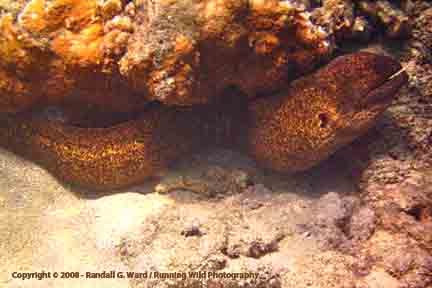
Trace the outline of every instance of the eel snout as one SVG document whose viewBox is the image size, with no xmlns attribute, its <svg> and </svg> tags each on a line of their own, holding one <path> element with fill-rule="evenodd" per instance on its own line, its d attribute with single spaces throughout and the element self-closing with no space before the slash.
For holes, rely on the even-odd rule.
<svg viewBox="0 0 432 288">
<path fill-rule="evenodd" d="M 365 52 L 362 52 L 345 57 L 345 61 L 352 61 L 352 63 L 347 63 L 338 67 L 350 67 L 349 73 L 342 73 L 345 82 L 350 84 L 352 93 L 347 95 L 354 107 L 359 110 L 373 110 L 377 109 L 382 110 L 386 108 L 397 95 L 397 91 L 408 81 L 408 77 L 399 62 L 390 57 L 382 55 Z"/>
<path fill-rule="evenodd" d="M 367 92 L 362 99 L 359 99 L 358 105 L 367 109 L 371 109 L 375 106 L 388 106 L 394 98 L 400 88 L 407 83 L 408 79 L 408 75 L 403 70 L 403 68 L 399 66 L 399 69 L 391 73 L 387 73 L 383 74 L 384 80 L 373 89 Z M 393 69 L 388 71 L 393 71 Z"/>
</svg>

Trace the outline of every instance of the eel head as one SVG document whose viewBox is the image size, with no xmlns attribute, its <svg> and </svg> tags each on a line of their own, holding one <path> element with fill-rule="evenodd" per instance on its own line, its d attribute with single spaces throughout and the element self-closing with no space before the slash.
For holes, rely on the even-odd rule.
<svg viewBox="0 0 432 288">
<path fill-rule="evenodd" d="M 363 134 L 376 123 L 378 117 L 388 108 L 398 91 L 407 82 L 408 77 L 398 62 L 389 57 L 365 52 L 359 52 L 352 54 L 338 57 L 326 66 L 315 73 L 294 81 L 288 90 L 270 103 L 263 100 L 258 101 L 251 107 L 252 123 L 249 133 L 249 150 L 261 164 L 275 170 L 295 172 L 308 169 L 328 157 L 338 149 Z"/>
</svg>

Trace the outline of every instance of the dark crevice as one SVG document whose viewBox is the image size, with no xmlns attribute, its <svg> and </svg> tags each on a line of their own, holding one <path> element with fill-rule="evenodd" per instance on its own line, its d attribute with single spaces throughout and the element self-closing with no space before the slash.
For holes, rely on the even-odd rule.
<svg viewBox="0 0 432 288">
<path fill-rule="evenodd" d="M 431 218 L 432 216 L 432 208 L 429 208 L 425 206 L 419 205 L 417 205 L 405 211 L 408 215 L 412 216 L 415 220 L 421 222 L 428 218 Z"/>
</svg>

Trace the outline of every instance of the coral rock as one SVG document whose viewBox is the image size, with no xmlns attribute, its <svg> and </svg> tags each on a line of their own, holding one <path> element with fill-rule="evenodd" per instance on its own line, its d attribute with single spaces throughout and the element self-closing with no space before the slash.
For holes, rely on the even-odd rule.
<svg viewBox="0 0 432 288">
<path fill-rule="evenodd" d="M 37 105 L 60 104 L 81 106 L 96 110 L 126 112 L 140 109 L 149 101 L 157 100 L 169 105 L 187 105 L 207 103 L 220 96 L 227 87 L 235 86 L 249 98 L 273 92 L 285 88 L 288 81 L 310 71 L 319 63 L 331 56 L 336 41 L 351 37 L 368 38 L 371 28 L 367 19 L 361 16 L 359 11 L 385 26 L 390 37 L 396 36 L 407 30 L 408 22 L 402 11 L 384 1 L 373 2 L 365 1 L 356 2 L 339 0 L 324 1 L 319 5 L 306 1 L 271 1 L 204 0 L 160 1 L 138 0 L 133 1 L 113 0 L 32 0 L 28 1 L 2 1 L 0 7 L 0 111 L 7 112 L 21 111 Z"/>
</svg>

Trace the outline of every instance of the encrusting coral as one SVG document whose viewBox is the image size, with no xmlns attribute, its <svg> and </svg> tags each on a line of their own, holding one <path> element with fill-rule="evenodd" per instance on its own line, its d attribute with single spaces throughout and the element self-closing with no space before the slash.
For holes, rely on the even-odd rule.
<svg viewBox="0 0 432 288">
<path fill-rule="evenodd" d="M 129 111 L 143 106 L 147 100 L 159 100 L 165 103 L 183 105 L 208 102 L 229 85 L 238 85 L 247 94 L 273 90 L 285 84 L 290 71 L 308 71 L 322 58 L 329 54 L 331 47 L 326 35 L 311 23 L 304 11 L 284 2 L 274 1 L 165 1 L 139 1 L 129 2 L 118 0 L 99 1 L 63 0 L 31 0 L 17 14 L 3 13 L 0 19 L 0 80 L 0 110 L 12 112 L 22 110 L 36 104 L 72 102 L 98 106 L 108 110 Z"/>
<path fill-rule="evenodd" d="M 153 1 L 147 0 L 32 0 L 28 1 L 0 1 L 0 112 L 17 112 L 36 106 L 53 104 L 76 105 L 106 111 L 126 112 L 141 109 L 148 101 L 157 100 L 169 105 L 186 105 L 207 103 L 220 96 L 227 86 L 236 86 L 249 98 L 283 89 L 289 81 L 312 70 L 316 65 L 331 56 L 338 39 L 349 37 L 363 37 L 369 33 L 370 27 L 365 17 L 371 16 L 383 24 L 392 35 L 397 35 L 406 25 L 402 12 L 385 1 L 372 2 L 366 1 L 328 0 L 319 5 L 314 1 L 210 0 Z M 374 6 L 381 8 L 379 13 L 372 13 Z"/>
<path fill-rule="evenodd" d="M 113 24 L 114 19 L 108 19 L 123 8 L 121 1 L 117 1 L 117 9 L 111 6 L 107 7 L 97 1 L 62 0 L 56 1 L 34 0 L 28 2 L 17 14 L 3 13 L 0 19 L 0 83 L 0 111 L 13 112 L 23 110 L 36 105 L 42 105 L 49 103 L 57 104 L 67 102 L 94 105 L 107 109 L 124 111 L 132 109 L 136 105 L 142 104 L 142 99 L 129 91 L 119 78 L 114 71 L 107 71 L 113 56 L 107 55 L 107 51 L 112 43 L 116 43 L 116 52 L 125 45 L 132 28 L 121 21 Z"/>
</svg>

